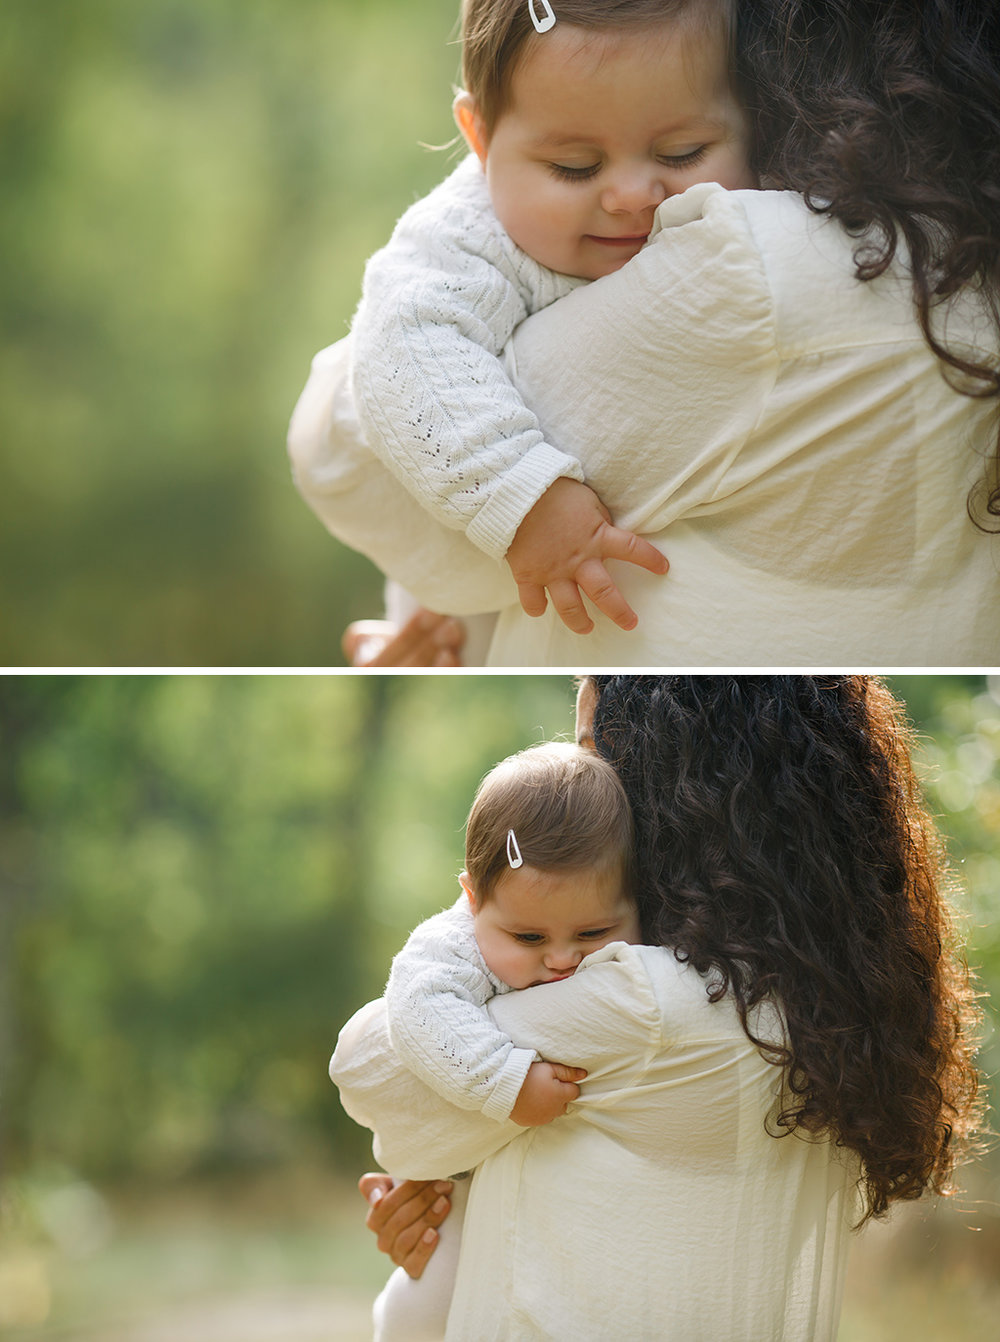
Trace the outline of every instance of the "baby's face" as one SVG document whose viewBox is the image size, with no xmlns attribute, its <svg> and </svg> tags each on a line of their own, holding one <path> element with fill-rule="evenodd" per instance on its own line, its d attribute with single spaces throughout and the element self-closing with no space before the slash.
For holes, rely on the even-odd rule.
<svg viewBox="0 0 1000 1342">
<path fill-rule="evenodd" d="M 652 227 L 655 210 L 663 200 L 699 182 L 717 182 L 730 190 L 758 185 L 748 167 L 745 119 L 729 92 L 725 39 L 675 22 L 622 33 L 591 32 L 559 22 L 550 32 L 530 39 L 512 78 L 510 103 L 487 141 L 479 131 L 491 196 L 498 218 L 515 242 L 537 261 L 558 272 L 593 280 L 618 269 L 640 251 Z"/>
<path fill-rule="evenodd" d="M 502 873 L 489 900 L 478 902 L 471 890 L 468 895 L 474 911 L 476 939 L 487 965 L 496 976 L 512 988 L 519 989 L 570 977 L 586 955 L 613 941 L 640 942 L 640 932 L 637 911 L 622 891 L 618 871 L 541 871 L 526 865 Z"/>
</svg>

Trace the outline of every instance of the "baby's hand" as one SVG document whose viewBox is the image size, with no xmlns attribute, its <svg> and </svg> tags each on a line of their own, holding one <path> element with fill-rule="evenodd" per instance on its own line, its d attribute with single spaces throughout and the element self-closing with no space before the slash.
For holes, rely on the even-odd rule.
<svg viewBox="0 0 1000 1342">
<path fill-rule="evenodd" d="M 545 1125 L 565 1113 L 567 1105 L 578 1097 L 580 1092 L 578 1083 L 587 1076 L 586 1070 L 547 1062 L 536 1062 L 531 1064 L 526 1077 L 510 1115 L 514 1122 L 525 1127 Z"/>
<path fill-rule="evenodd" d="M 547 489 L 523 520 L 505 557 L 518 587 L 520 602 L 527 615 L 540 616 L 546 608 L 546 588 L 561 619 L 574 633 L 589 633 L 594 627 L 584 605 L 580 590 L 610 619 L 627 631 L 639 622 L 604 565 L 606 557 L 627 561 L 658 575 L 668 572 L 667 559 L 646 540 L 613 525 L 610 515 L 595 492 L 583 483 L 561 476 Z"/>
</svg>

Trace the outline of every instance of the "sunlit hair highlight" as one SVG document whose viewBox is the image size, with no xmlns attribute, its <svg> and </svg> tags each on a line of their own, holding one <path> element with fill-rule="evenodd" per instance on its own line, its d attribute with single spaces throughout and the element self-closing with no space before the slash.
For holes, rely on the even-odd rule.
<svg viewBox="0 0 1000 1342">
<path fill-rule="evenodd" d="M 467 821 L 465 865 L 470 883 L 479 901 L 490 899 L 500 877 L 509 869 L 508 834 L 513 829 L 524 864 L 539 870 L 620 870 L 624 891 L 631 896 L 633 837 L 632 817 L 625 791 L 615 769 L 593 752 L 571 744 L 555 742 L 532 747 L 502 761 L 481 781 Z"/>
<path fill-rule="evenodd" d="M 774 1132 L 828 1136 L 861 1158 L 863 1220 L 926 1191 L 947 1192 L 956 1158 L 981 1117 L 974 1055 L 975 993 L 954 939 L 941 840 L 921 801 L 910 755 L 911 735 L 899 706 L 882 681 L 864 676 L 596 676 L 595 748 L 618 769 L 633 809 L 636 829 L 636 886 L 644 941 L 667 946 L 704 976 L 712 1001 L 731 993 L 748 1036 L 784 1073 L 784 1103 Z M 751 1032 L 752 1008 L 772 998 L 781 1004 L 788 1032 L 783 1048 L 764 1043 Z"/>
</svg>

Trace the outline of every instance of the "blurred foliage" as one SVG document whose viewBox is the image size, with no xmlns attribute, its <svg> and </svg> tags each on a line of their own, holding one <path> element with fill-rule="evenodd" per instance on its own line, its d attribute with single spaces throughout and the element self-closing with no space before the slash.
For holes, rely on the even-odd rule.
<svg viewBox="0 0 1000 1342">
<path fill-rule="evenodd" d="M 339 662 L 339 634 L 348 619 L 379 612 L 382 583 L 372 567 L 330 539 L 293 491 L 283 449 L 287 422 L 315 351 L 343 335 L 357 300 L 364 259 L 384 241 L 400 212 L 445 173 L 448 159 L 419 147 L 450 140 L 456 0 L 365 0 L 45 0 L 5 0 L 0 38 L 0 172 L 5 186 L 0 226 L 0 664 L 16 666 L 326 665 Z"/>
<path fill-rule="evenodd" d="M 339 676 L 0 677 L 0 1042 L 4 1080 L 0 1133 L 6 1170 L 48 1179 L 168 1181 L 203 1172 L 331 1159 L 347 1171 L 366 1159 L 368 1140 L 341 1112 L 324 1070 L 338 1028 L 356 1007 L 381 991 L 390 958 L 414 922 L 452 900 L 461 863 L 464 817 L 480 777 L 496 760 L 526 744 L 571 731 L 573 686 L 564 676 Z M 992 994 L 1000 988 L 1000 763 L 1000 686 L 977 676 L 897 679 L 921 731 L 921 767 L 962 878 L 970 956 Z M 999 1062 L 994 1033 L 984 1055 L 994 1076 Z"/>
<path fill-rule="evenodd" d="M 341 1112 L 324 1070 L 340 1024 L 367 998 L 379 995 L 392 953 L 416 920 L 455 898 L 466 811 L 481 774 L 504 754 L 572 726 L 572 686 L 567 677 L 11 677 L 0 679 L 0 1013 L 4 1038 L 3 1150 L 9 1168 L 57 1166 L 101 1180 L 135 1177 L 156 1182 L 227 1166 L 327 1158 L 331 1144 L 347 1165 L 361 1161 L 369 1143 Z"/>
</svg>

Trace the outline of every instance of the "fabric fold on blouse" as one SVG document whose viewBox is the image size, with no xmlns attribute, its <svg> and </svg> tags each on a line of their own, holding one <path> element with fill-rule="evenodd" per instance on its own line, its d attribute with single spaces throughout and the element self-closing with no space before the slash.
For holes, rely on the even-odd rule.
<svg viewBox="0 0 1000 1342">
<path fill-rule="evenodd" d="M 667 949 L 615 943 L 588 956 L 572 979 L 495 997 L 489 1007 L 494 1022 L 520 1046 L 589 1070 L 579 1099 L 562 1119 L 528 1130 L 450 1106 L 411 1075 L 391 1054 L 382 1003 L 370 1003 L 343 1029 L 330 1069 L 348 1113 L 376 1132 L 375 1157 L 395 1174 L 429 1179 L 477 1165 L 466 1213 L 458 1275 L 447 1333 L 449 1342 L 534 1342 L 571 1337 L 586 1342 L 622 1337 L 651 1342 L 757 1342 L 834 1342 L 852 1224 L 857 1218 L 857 1164 L 829 1141 L 768 1134 L 781 1097 L 781 1073 L 750 1044 L 730 998 L 710 1003 L 705 981 Z M 763 1039 L 782 1039 L 781 1013 L 769 1006 L 752 1023 Z"/>
<path fill-rule="evenodd" d="M 853 254 L 863 243 L 786 191 L 734 191 L 701 183 L 660 206 L 655 232 L 642 252 L 619 271 L 576 290 L 520 324 L 505 352 L 508 371 L 552 448 L 573 456 L 618 523 L 645 534 L 671 561 L 666 578 L 610 561 L 622 591 L 640 617 L 637 630 L 624 632 L 599 615 L 592 635 L 573 635 L 550 610 L 536 620 L 521 613 L 508 573 L 459 536 L 460 547 L 416 504 L 386 491 L 377 526 L 354 502 L 378 496 L 373 477 L 389 478 L 357 437 L 315 437 L 306 421 L 342 394 L 334 376 L 313 373 L 289 442 L 299 487 L 332 530 L 369 554 L 422 601 L 457 614 L 501 610 L 488 661 L 497 666 L 717 667 L 778 665 L 875 667 L 1000 665 L 1000 541 L 979 531 L 967 515 L 967 499 L 995 448 L 998 404 L 962 395 L 951 386 L 918 327 L 903 256 L 878 280 L 856 280 Z M 981 297 L 969 289 L 936 312 L 937 326 L 957 348 L 996 360 L 996 339 Z M 340 455 L 353 460 L 363 483 L 334 497 L 313 480 Z"/>
</svg>

